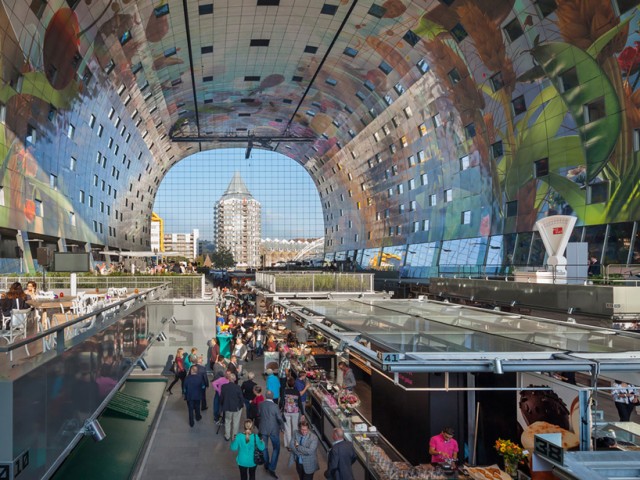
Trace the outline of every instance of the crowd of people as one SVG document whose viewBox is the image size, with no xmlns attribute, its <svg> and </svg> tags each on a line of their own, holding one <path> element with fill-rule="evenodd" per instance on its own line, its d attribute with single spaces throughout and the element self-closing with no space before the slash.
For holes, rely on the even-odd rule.
<svg viewBox="0 0 640 480">
<path fill-rule="evenodd" d="M 290 345 L 306 342 L 305 330 L 278 341 L 277 336 L 266 333 L 284 319 L 284 311 L 275 306 L 268 315 L 256 315 L 255 302 L 245 293 L 222 288 L 219 296 L 220 300 L 216 313 L 216 329 L 218 334 L 225 333 L 232 335 L 230 355 L 228 359 L 223 355 L 218 337 L 214 337 L 208 343 L 206 358 L 194 347 L 187 353 L 182 347 L 177 350 L 171 368 L 174 377 L 166 390 L 171 395 L 178 382 L 188 410 L 188 420 L 191 427 L 203 418 L 203 411 L 207 410 L 208 395 L 212 400 L 213 419 L 219 430 L 223 429 L 225 441 L 230 442 L 230 449 L 235 452 L 241 480 L 254 480 L 257 467 L 255 450 L 263 451 L 264 467 L 267 474 L 277 479 L 276 470 L 282 446 L 289 452 L 289 468 L 295 468 L 300 480 L 311 480 L 320 468 L 317 456 L 319 439 L 310 427 L 304 411 L 310 385 L 303 370 L 296 376 L 292 374 Z M 334 444 L 329 453 L 325 478 L 336 480 L 349 480 L 353 478 L 351 467 L 357 458 L 350 442 L 344 438 L 344 431 L 338 427 L 333 433 Z M 265 351 L 279 352 L 278 368 L 266 368 L 264 382 L 252 372 L 246 372 L 244 366 L 256 357 L 261 357 Z M 209 378 L 205 362 L 213 379 Z"/>
</svg>

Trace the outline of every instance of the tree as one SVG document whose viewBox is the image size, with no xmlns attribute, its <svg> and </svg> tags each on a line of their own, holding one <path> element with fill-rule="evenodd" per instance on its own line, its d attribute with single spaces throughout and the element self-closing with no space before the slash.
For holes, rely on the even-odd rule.
<svg viewBox="0 0 640 480">
<path fill-rule="evenodd" d="M 213 264 L 216 268 L 226 269 L 234 267 L 236 263 L 230 250 L 223 247 L 222 247 L 211 254 L 211 260 Z"/>
</svg>

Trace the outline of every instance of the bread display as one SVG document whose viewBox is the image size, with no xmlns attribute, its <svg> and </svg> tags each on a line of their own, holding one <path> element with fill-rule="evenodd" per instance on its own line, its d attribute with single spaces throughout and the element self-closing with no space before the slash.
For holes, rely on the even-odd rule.
<svg viewBox="0 0 640 480">
<path fill-rule="evenodd" d="M 495 465 L 488 467 L 467 467 L 466 470 L 469 475 L 472 479 L 479 480 L 512 480 L 510 476 Z"/>
<path fill-rule="evenodd" d="M 567 450 L 575 448 L 579 446 L 579 439 L 578 435 L 566 429 L 544 421 L 537 421 L 526 427 L 521 437 L 521 441 L 524 448 L 533 451 L 534 445 L 534 437 L 536 434 L 553 433 L 562 433 L 562 445 L 563 449 Z"/>
</svg>

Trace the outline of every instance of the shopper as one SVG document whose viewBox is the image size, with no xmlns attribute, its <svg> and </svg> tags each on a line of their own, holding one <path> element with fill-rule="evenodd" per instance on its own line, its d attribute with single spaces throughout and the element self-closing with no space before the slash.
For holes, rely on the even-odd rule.
<svg viewBox="0 0 640 480">
<path fill-rule="evenodd" d="M 306 371 L 300 371 L 296 380 L 295 381 L 294 386 L 298 391 L 300 395 L 300 411 L 301 415 L 305 416 L 305 409 L 307 398 L 307 390 L 310 388 L 311 384 L 307 379 Z"/>
<path fill-rule="evenodd" d="M 355 376 L 351 368 L 350 369 L 345 361 L 341 361 L 337 364 L 343 374 L 343 387 L 349 391 L 353 391 L 356 385 L 356 381 Z"/>
<path fill-rule="evenodd" d="M 247 412 L 247 418 L 254 420 L 255 425 L 259 428 L 259 405 L 266 399 L 262 393 L 262 387 L 256 385 L 253 392 L 254 396 L 253 400 L 250 402 L 250 406 Z"/>
<path fill-rule="evenodd" d="M 220 397 L 221 409 L 224 415 L 225 435 L 225 440 L 228 441 L 238 433 L 242 410 L 244 403 L 241 388 L 237 384 L 235 375 L 231 372 L 228 377 L 228 383 L 222 385 Z"/>
<path fill-rule="evenodd" d="M 312 480 L 315 472 L 320 469 L 317 458 L 317 450 L 319 442 L 315 434 L 311 432 L 308 423 L 303 419 L 298 425 L 298 429 L 292 436 L 289 446 L 296 468 L 300 480 Z"/>
<path fill-rule="evenodd" d="M 250 418 L 248 414 L 251 402 L 255 397 L 254 389 L 257 385 L 254 380 L 255 375 L 252 371 L 247 374 L 247 379 L 242 383 L 241 388 L 247 413 L 247 418 Z"/>
<path fill-rule="evenodd" d="M 174 374 L 174 380 L 169 386 L 166 391 L 171 395 L 173 386 L 180 380 L 181 382 L 181 390 L 184 396 L 184 380 L 186 376 L 186 370 L 184 364 L 183 356 L 184 350 L 183 348 L 178 348 L 172 366 L 172 370 Z"/>
<path fill-rule="evenodd" d="M 273 369 L 267 369 L 266 372 L 267 375 L 266 380 L 266 387 L 267 391 L 271 391 L 273 394 L 273 400 L 278 402 L 280 397 L 280 382 L 278 378 L 274 374 Z"/>
<path fill-rule="evenodd" d="M 432 464 L 442 464 L 452 460 L 456 462 L 459 450 L 457 441 L 454 438 L 454 429 L 451 427 L 444 427 L 440 434 L 434 436 L 430 439 L 429 446 L 429 454 L 432 456 L 431 461 Z"/>
<path fill-rule="evenodd" d="M 204 365 L 204 360 L 202 356 L 198 356 L 195 367 L 196 366 L 198 374 L 201 378 L 202 384 L 201 391 L 201 411 L 208 410 L 206 394 L 209 383 L 206 367 Z"/>
<path fill-rule="evenodd" d="M 231 445 L 231 450 L 239 452 L 235 459 L 240 471 L 240 476 L 241 480 L 255 480 L 256 464 L 254 460 L 254 452 L 256 448 L 261 451 L 265 451 L 265 444 L 253 431 L 253 422 L 250 420 L 245 420 L 244 425 L 244 434 L 237 434 L 234 439 Z"/>
<path fill-rule="evenodd" d="M 291 377 L 289 377 L 280 402 L 280 407 L 283 413 L 285 423 L 284 440 L 284 445 L 288 448 L 297 425 L 299 424 L 300 414 L 301 409 L 300 404 L 300 393 L 294 386 L 296 381 Z"/>
<path fill-rule="evenodd" d="M 214 398 L 214 420 L 217 424 L 221 422 L 221 387 L 229 382 L 228 376 L 231 374 L 228 370 L 224 376 L 214 380 L 212 383 L 212 387 L 215 393 Z"/>
<path fill-rule="evenodd" d="M 611 393 L 621 422 L 628 422 L 634 409 L 638 404 L 638 390 L 632 385 L 624 381 L 622 381 L 615 379 L 612 385 L 613 389 Z"/>
<path fill-rule="evenodd" d="M 332 480 L 353 480 L 352 466 L 355 462 L 357 458 L 353 446 L 349 441 L 344 439 L 344 432 L 342 428 L 335 428 L 333 432 L 333 445 L 329 452 L 327 462 L 327 469 L 324 474 L 325 478 Z"/>
<path fill-rule="evenodd" d="M 201 419 L 200 405 L 202 396 L 202 380 L 200 375 L 198 373 L 197 368 L 194 364 L 189 371 L 189 374 L 185 380 L 184 384 L 185 398 L 187 402 L 189 417 L 189 424 L 192 428 L 194 425 L 194 416 L 196 421 L 200 421 Z"/>
<path fill-rule="evenodd" d="M 279 408 L 274 402 L 274 393 L 269 390 L 266 393 L 266 400 L 259 405 L 260 426 L 259 430 L 262 438 L 265 443 L 264 458 L 265 456 L 265 467 L 270 475 L 277 479 L 276 471 L 280 448 L 280 432 L 284 427 L 284 423 Z M 272 445 L 272 453 L 270 457 L 267 445 L 269 439 Z"/>
</svg>

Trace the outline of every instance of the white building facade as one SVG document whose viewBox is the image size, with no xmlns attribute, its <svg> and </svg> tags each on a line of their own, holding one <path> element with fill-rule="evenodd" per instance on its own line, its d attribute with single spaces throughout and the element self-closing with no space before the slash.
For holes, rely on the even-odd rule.
<svg viewBox="0 0 640 480">
<path fill-rule="evenodd" d="M 260 265 L 261 213 L 261 204 L 253 198 L 238 172 L 236 172 L 225 192 L 215 205 L 214 212 L 214 241 L 216 250 L 223 248 L 231 251 L 237 266 L 256 267 Z"/>
<path fill-rule="evenodd" d="M 164 250 L 167 256 L 181 256 L 186 258 L 191 261 L 195 260 L 197 256 L 197 252 L 199 233 L 199 229 L 195 229 L 190 233 L 182 233 L 164 234 Z"/>
</svg>

